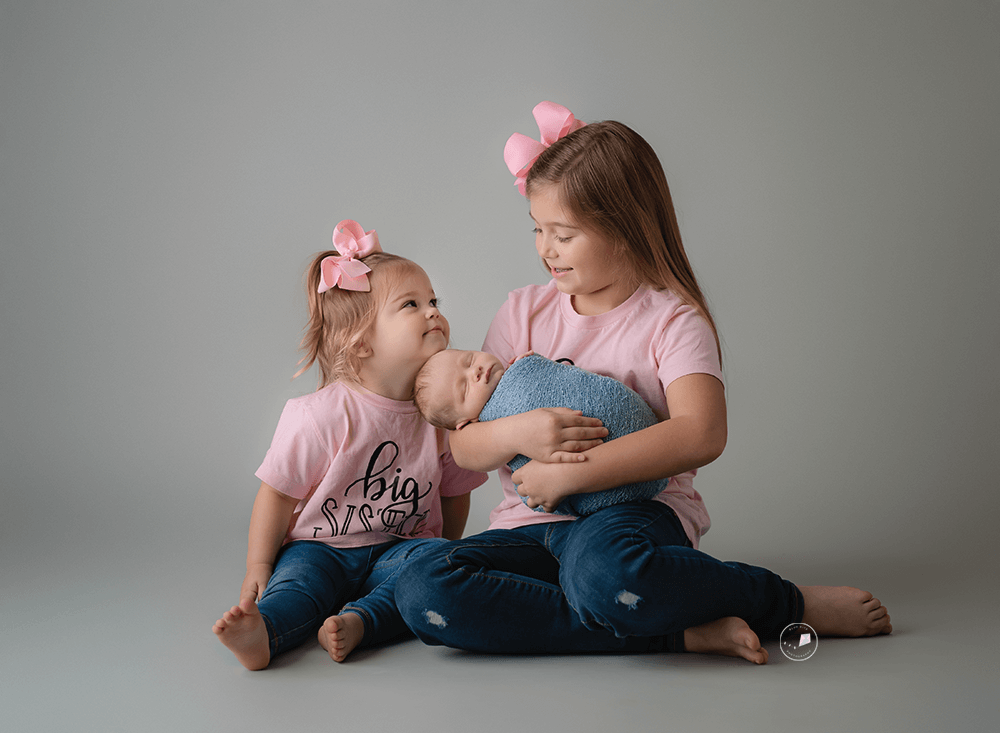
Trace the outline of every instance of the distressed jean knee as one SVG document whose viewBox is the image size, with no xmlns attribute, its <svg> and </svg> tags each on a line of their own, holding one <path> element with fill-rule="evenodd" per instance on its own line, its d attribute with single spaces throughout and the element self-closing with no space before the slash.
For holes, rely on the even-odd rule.
<svg viewBox="0 0 1000 733">
<path fill-rule="evenodd" d="M 594 568 L 590 562 L 567 563 L 560 577 L 567 599 L 587 627 L 592 629 L 601 628 L 611 631 L 617 636 L 648 635 L 650 614 L 656 612 L 651 607 L 641 580 L 628 573 L 608 576 L 606 568 Z"/>
<path fill-rule="evenodd" d="M 434 632 L 448 628 L 448 617 L 436 607 L 441 598 L 436 588 L 435 577 L 431 569 L 433 564 L 427 557 L 416 557 L 401 570 L 396 581 L 395 596 L 397 607 L 403 619 L 412 632 L 422 641 L 429 644 L 439 644 L 443 643 Z"/>
</svg>

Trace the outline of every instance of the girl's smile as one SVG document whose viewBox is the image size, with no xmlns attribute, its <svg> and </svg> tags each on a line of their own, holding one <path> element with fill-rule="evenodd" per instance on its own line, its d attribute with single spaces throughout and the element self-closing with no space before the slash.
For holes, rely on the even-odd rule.
<svg viewBox="0 0 1000 733">
<path fill-rule="evenodd" d="M 596 315 L 613 309 L 625 301 L 635 290 L 622 275 L 621 264 L 614 255 L 610 243 L 599 233 L 579 225 L 563 205 L 558 187 L 553 184 L 532 190 L 530 215 L 535 222 L 536 248 L 560 292 L 571 295 L 574 309 L 582 315 Z"/>
</svg>

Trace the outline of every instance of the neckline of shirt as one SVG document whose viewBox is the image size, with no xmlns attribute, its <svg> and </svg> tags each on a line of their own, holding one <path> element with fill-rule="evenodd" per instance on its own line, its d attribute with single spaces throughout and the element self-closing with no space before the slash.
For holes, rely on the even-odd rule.
<svg viewBox="0 0 1000 733">
<path fill-rule="evenodd" d="M 380 408 L 403 414 L 413 414 L 418 412 L 416 405 L 411 401 L 399 401 L 383 396 L 371 391 L 359 384 L 351 384 L 347 382 L 339 382 L 343 387 L 360 399 L 373 405 Z"/>
<path fill-rule="evenodd" d="M 632 312 L 645 297 L 648 292 L 647 288 L 640 286 L 624 302 L 607 312 L 596 315 L 588 316 L 577 313 L 572 304 L 571 296 L 558 291 L 561 313 L 564 319 L 576 328 L 583 329 L 596 329 L 603 328 L 623 318 Z"/>
</svg>

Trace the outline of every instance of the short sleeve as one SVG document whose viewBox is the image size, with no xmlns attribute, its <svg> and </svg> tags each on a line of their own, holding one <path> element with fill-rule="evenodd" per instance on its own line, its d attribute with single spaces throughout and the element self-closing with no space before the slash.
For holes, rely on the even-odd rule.
<svg viewBox="0 0 1000 733">
<path fill-rule="evenodd" d="M 657 371 L 659 379 L 664 389 L 671 383 L 682 376 L 698 373 L 705 373 L 724 381 L 721 366 L 718 347 L 714 332 L 708 322 L 695 310 L 689 306 L 685 305 L 679 308 L 669 320 L 661 332 L 656 344 Z"/>
<path fill-rule="evenodd" d="M 440 496 L 449 497 L 467 494 L 487 481 L 488 474 L 461 468 L 456 464 L 450 451 L 447 432 L 443 431 L 445 435 L 445 449 L 440 458 L 441 466 L 441 483 L 439 489 Z"/>
<path fill-rule="evenodd" d="M 332 458 L 331 449 L 321 437 L 314 420 L 306 407 L 291 399 L 286 405 L 279 420 L 271 445 L 256 475 L 261 480 L 281 492 L 294 498 L 303 499 L 320 482 L 330 466 Z"/>
</svg>

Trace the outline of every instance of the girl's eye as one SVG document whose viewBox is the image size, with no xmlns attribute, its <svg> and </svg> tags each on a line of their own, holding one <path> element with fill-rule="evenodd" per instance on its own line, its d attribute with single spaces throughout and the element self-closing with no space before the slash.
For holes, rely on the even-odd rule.
<svg viewBox="0 0 1000 733">
<path fill-rule="evenodd" d="M 553 234 L 553 238 L 560 243 L 566 243 L 570 241 L 571 237 L 560 237 L 559 235 Z M 542 232 L 541 228 L 535 227 L 532 231 L 536 236 L 540 235 Z"/>
<path fill-rule="evenodd" d="M 403 305 L 404 308 L 411 307 L 416 307 L 416 301 L 412 300 L 407 300 Z"/>
<path fill-rule="evenodd" d="M 439 299 L 434 298 L 436 299 L 431 299 L 429 302 L 430 306 L 435 308 L 439 308 L 440 303 Z"/>
</svg>

